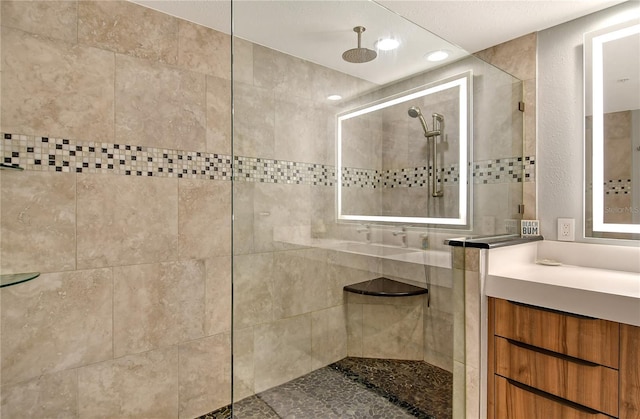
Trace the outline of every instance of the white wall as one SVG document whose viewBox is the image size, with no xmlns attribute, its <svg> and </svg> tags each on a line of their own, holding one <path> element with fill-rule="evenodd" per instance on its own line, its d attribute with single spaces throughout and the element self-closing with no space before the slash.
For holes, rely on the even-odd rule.
<svg viewBox="0 0 640 419">
<path fill-rule="evenodd" d="M 622 19 L 634 10 L 637 15 L 640 4 L 639 0 L 632 0 L 599 12 L 551 28 L 538 33 L 538 124 L 537 152 L 538 210 L 542 233 L 546 239 L 555 240 L 557 236 L 557 218 L 576 218 L 576 241 L 592 241 L 583 237 L 583 138 L 584 134 L 583 101 L 583 34 L 630 18 Z"/>
</svg>

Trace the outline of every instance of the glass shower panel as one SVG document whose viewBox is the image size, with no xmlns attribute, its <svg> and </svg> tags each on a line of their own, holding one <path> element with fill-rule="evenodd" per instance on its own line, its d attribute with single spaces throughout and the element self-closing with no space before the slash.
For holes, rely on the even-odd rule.
<svg viewBox="0 0 640 419">
<path fill-rule="evenodd" d="M 233 2 L 232 71 L 233 132 L 233 409 L 235 417 L 329 417 L 347 412 L 361 418 L 377 414 L 387 417 L 465 417 L 467 409 L 477 412 L 479 400 L 465 385 L 465 376 L 479 370 L 478 336 L 468 337 L 467 316 L 465 300 L 466 285 L 464 251 L 453 252 L 445 242 L 453 237 L 508 233 L 518 216 L 517 207 L 523 197 L 522 116 L 517 109 L 523 93 L 520 81 L 372 2 L 241 2 Z M 466 135 L 461 134 L 459 93 L 442 91 L 427 101 L 396 103 L 339 124 L 340 116 L 395 99 L 464 74 L 469 74 Z M 362 34 L 362 46 L 376 51 L 377 57 L 369 63 L 346 63 L 341 54 L 356 45 L 354 22 L 367 28 Z M 444 114 L 444 128 L 436 143 L 435 168 L 429 162 L 433 152 L 426 131 L 437 130 L 432 121 L 433 113 Z M 425 53 L 436 49 L 448 49 L 451 59 L 434 65 L 423 59 Z M 401 41 L 398 51 L 383 51 L 373 44 L 387 35 Z M 469 217 L 462 225 L 439 224 L 436 220 L 458 214 L 463 206 Z M 428 127 L 408 113 L 410 106 L 420 106 Z M 398 217 L 393 223 L 371 220 L 370 214 Z M 340 219 L 339 205 L 345 205 L 354 219 Z M 432 180 L 444 195 L 434 198 Z M 410 221 L 416 216 L 433 219 L 425 223 Z"/>
</svg>

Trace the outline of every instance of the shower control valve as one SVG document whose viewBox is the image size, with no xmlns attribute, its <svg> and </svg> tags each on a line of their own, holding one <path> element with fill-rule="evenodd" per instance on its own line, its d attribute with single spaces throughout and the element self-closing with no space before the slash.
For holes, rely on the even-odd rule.
<svg viewBox="0 0 640 419">
<path fill-rule="evenodd" d="M 400 236 L 402 239 L 402 247 L 408 247 L 408 237 L 406 229 L 407 228 L 403 226 L 400 231 L 394 231 L 392 232 L 393 236 Z"/>
<path fill-rule="evenodd" d="M 369 224 L 365 224 L 356 228 L 356 232 L 360 233 L 365 232 L 366 242 L 366 243 L 370 243 L 371 241 L 371 229 Z"/>
</svg>

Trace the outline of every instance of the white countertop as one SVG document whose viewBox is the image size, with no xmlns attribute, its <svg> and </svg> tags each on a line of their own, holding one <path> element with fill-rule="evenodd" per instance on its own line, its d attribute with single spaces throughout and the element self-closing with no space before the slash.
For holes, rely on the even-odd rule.
<svg viewBox="0 0 640 419">
<path fill-rule="evenodd" d="M 490 250 L 485 289 L 486 295 L 593 317 L 640 326 L 640 272 L 634 268 L 640 264 L 640 249 L 636 248 L 616 249 L 614 245 L 591 249 L 580 246 L 563 245 L 561 249 L 554 243 L 539 242 Z M 553 250 L 554 259 L 559 261 L 568 260 L 574 263 L 583 259 L 592 261 L 604 258 L 609 261 L 604 268 L 563 264 L 559 266 L 540 265 L 535 262 L 540 255 L 548 257 L 550 250 Z M 598 257 L 589 258 L 589 251 L 597 252 Z M 615 258 L 624 257 L 625 263 L 616 263 Z M 579 256 L 565 254 L 574 251 L 581 252 Z M 610 269 L 613 267 L 622 267 L 634 271 Z"/>
</svg>

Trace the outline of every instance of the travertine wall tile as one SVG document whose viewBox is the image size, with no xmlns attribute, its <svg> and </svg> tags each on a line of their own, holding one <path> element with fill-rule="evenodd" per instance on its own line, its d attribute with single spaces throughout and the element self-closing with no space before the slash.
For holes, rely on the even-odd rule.
<svg viewBox="0 0 640 419">
<path fill-rule="evenodd" d="M 603 162 L 604 178 L 605 182 L 613 182 L 618 183 L 619 179 L 625 182 L 632 179 L 633 167 L 633 134 L 632 111 L 627 110 L 603 114 L 603 128 L 604 150 Z M 627 195 L 630 203 L 631 201 L 631 195 Z M 610 189 L 608 186 L 604 189 Z M 627 222 L 631 222 L 630 218 Z"/>
<path fill-rule="evenodd" d="M 233 251 L 234 255 L 252 253 L 254 249 L 254 218 L 257 218 L 254 208 L 254 193 L 256 184 L 252 182 L 233 182 L 233 215 L 234 219 L 233 230 Z"/>
<path fill-rule="evenodd" d="M 2 289 L 1 295 L 2 301 L 2 384 L 9 384 L 27 380 L 48 373 L 70 369 L 112 358 L 112 274 L 111 269 L 92 270 L 43 274 L 34 280 Z"/>
<path fill-rule="evenodd" d="M 232 50 L 234 66 L 233 67 L 233 78 L 235 82 L 239 82 L 251 85 L 253 85 L 253 77 L 254 73 L 253 64 L 253 43 L 234 36 L 232 42 Z"/>
<path fill-rule="evenodd" d="M 9 419 L 14 418 L 78 418 L 77 405 L 77 370 L 73 369 L 51 374 L 43 375 L 28 381 L 13 385 L 2 386 L 1 416 Z"/>
<path fill-rule="evenodd" d="M 272 321 L 273 317 L 273 297 L 274 293 L 273 272 L 274 257 L 273 253 L 258 253 L 247 255 L 235 255 L 233 262 L 233 291 L 234 295 L 233 318 L 233 328 L 242 328 Z"/>
<path fill-rule="evenodd" d="M 114 330 L 114 356 L 118 357 L 176 344 L 204 337 L 205 289 L 205 276 L 204 261 L 184 261 L 155 264 L 125 266 L 113 268 L 114 282 L 114 316 L 113 320 Z"/>
<path fill-rule="evenodd" d="M 231 155 L 232 151 L 231 142 L 231 83 L 229 80 L 211 76 L 207 76 L 206 83 L 206 150 L 215 153 L 223 153 Z"/>
<path fill-rule="evenodd" d="M 78 268 L 127 265 L 137 263 L 148 263 L 175 260 L 177 256 L 178 222 L 177 179 L 161 179 L 121 176 L 83 174 L 78 176 L 77 197 L 77 226 Z"/>
<path fill-rule="evenodd" d="M 337 361 L 347 356 L 347 326 L 346 322 L 347 312 L 347 305 L 340 305 L 311 313 L 312 347 L 312 370 L 318 369 Z"/>
<path fill-rule="evenodd" d="M 474 417 L 472 416 L 467 416 L 466 411 L 466 402 L 467 398 L 466 389 L 466 368 L 463 362 L 454 361 L 453 366 L 453 395 L 452 416 L 456 418 L 461 417 Z"/>
<path fill-rule="evenodd" d="M 77 1 L 15 1 L 3 0 L 0 6 L 2 9 L 2 15 L 1 26 L 10 27 L 34 34 L 57 39 L 67 42 L 73 43 L 77 43 Z"/>
<path fill-rule="evenodd" d="M 78 42 L 99 48 L 150 60 L 171 64 L 177 64 L 178 48 L 178 34 L 179 20 L 166 14 L 125 1 L 78 1 Z"/>
<path fill-rule="evenodd" d="M 423 322 L 423 305 L 409 306 L 381 305 L 363 304 L 363 357 L 423 360 L 424 329 Z"/>
<path fill-rule="evenodd" d="M 0 272 L 5 273 L 34 272 L 49 272 L 75 270 L 76 258 L 75 224 L 76 214 L 76 189 L 74 174 L 2 171 L 0 175 L 0 194 L 3 206 L 0 216 L 0 257 L 1 263 Z"/>
<path fill-rule="evenodd" d="M 361 304 L 349 303 L 351 304 L 347 304 L 347 352 L 348 356 L 359 357 L 363 357 L 363 305 Z"/>
<path fill-rule="evenodd" d="M 313 64 L 296 57 L 259 45 L 254 45 L 253 50 L 254 80 L 254 85 L 279 93 L 287 94 L 294 96 L 308 98 L 313 97 L 310 73 Z"/>
<path fill-rule="evenodd" d="M 206 88 L 205 75 L 119 54 L 116 56 L 115 105 L 115 139 L 122 143 L 188 150 L 206 150 Z"/>
<path fill-rule="evenodd" d="M 273 291 L 273 311 L 275 319 L 290 317 L 323 309 L 328 307 L 328 276 L 325 251 L 313 249 L 307 249 L 274 253 Z"/>
<path fill-rule="evenodd" d="M 4 99 L 2 105 L 2 131 L 32 135 L 46 135 L 69 138 L 80 138 L 97 141 L 112 141 L 114 133 L 113 126 L 114 104 L 114 53 L 84 46 L 70 44 L 60 41 L 36 37 L 21 31 L 2 27 L 2 94 Z"/>
<path fill-rule="evenodd" d="M 179 418 L 190 419 L 204 415 L 219 408 L 231 403 L 231 337 L 229 332 L 189 342 L 179 346 Z"/>
<path fill-rule="evenodd" d="M 335 187 L 327 186 L 317 186 L 311 196 L 311 212 L 310 216 L 311 222 L 311 231 L 310 233 L 312 238 L 338 237 L 337 233 L 338 225 L 334 222 L 336 214 Z"/>
<path fill-rule="evenodd" d="M 254 250 L 259 252 L 288 249 L 296 247 L 286 243 L 286 239 L 290 239 L 292 232 L 299 228 L 308 235 L 310 220 L 310 205 L 311 187 L 307 185 L 295 185 L 264 183 L 256 183 L 254 193 Z"/>
<path fill-rule="evenodd" d="M 180 260 L 191 259 L 203 259 L 211 257 L 231 255 L 231 182 L 190 179 L 179 179 L 178 184 L 179 190 L 178 219 L 178 255 Z"/>
<path fill-rule="evenodd" d="M 465 248 L 465 268 L 467 271 L 478 272 L 480 267 L 480 249 L 474 248 Z"/>
<path fill-rule="evenodd" d="M 438 352 L 432 351 L 426 348 L 425 347 L 424 361 L 430 364 L 445 370 L 451 373 L 453 372 L 453 362 L 451 354 L 442 354 Z"/>
<path fill-rule="evenodd" d="M 233 392 L 234 402 L 241 400 L 246 397 L 254 395 L 254 330 L 252 326 L 247 328 L 234 328 L 233 333 Z"/>
<path fill-rule="evenodd" d="M 255 340 L 254 347 L 261 349 L 254 354 L 255 360 L 255 389 L 256 393 L 260 392 L 291 380 L 307 373 L 311 372 L 311 319 L 310 314 L 304 315 L 260 325 L 255 327 Z"/>
<path fill-rule="evenodd" d="M 453 283 L 452 294 L 453 316 L 453 357 L 454 361 L 464 364 L 466 359 L 465 332 L 466 332 L 465 323 L 465 297 L 464 293 L 465 289 L 465 271 L 462 269 L 453 269 Z"/>
<path fill-rule="evenodd" d="M 537 83 L 536 79 L 529 80 L 525 80 L 523 85 L 524 93 L 525 110 L 524 115 L 524 156 L 536 156 L 536 146 L 537 130 L 536 121 L 537 105 L 536 101 Z"/>
<path fill-rule="evenodd" d="M 180 19 L 179 25 L 178 64 L 182 67 L 187 69 L 225 79 L 230 80 L 231 76 L 231 40 L 230 35 L 199 25 L 194 24 Z"/>
<path fill-rule="evenodd" d="M 528 182 L 523 185 L 523 202 L 525 206 L 525 211 L 522 219 L 537 219 L 536 202 L 536 186 L 535 182 Z"/>
<path fill-rule="evenodd" d="M 234 92 L 234 115 L 233 119 L 234 151 L 235 155 L 266 158 L 275 158 L 275 99 L 273 91 L 265 88 L 234 82 L 233 88 Z"/>
<path fill-rule="evenodd" d="M 450 313 L 441 312 L 437 310 L 426 308 L 425 317 L 425 352 L 434 353 L 438 353 L 444 356 L 448 356 L 452 361 L 453 343 L 453 315 Z"/>
<path fill-rule="evenodd" d="M 478 57 L 522 80 L 535 79 L 536 73 L 537 33 L 532 33 L 489 48 L 474 54 Z"/>
<path fill-rule="evenodd" d="M 231 328 L 232 303 L 231 298 L 232 279 L 231 266 L 231 256 L 224 256 L 205 260 L 206 276 L 205 317 L 204 324 L 206 337 L 224 332 L 229 332 Z"/>
<path fill-rule="evenodd" d="M 290 96 L 278 95 L 275 101 L 275 117 L 274 121 L 275 131 L 275 155 L 280 159 L 305 162 L 334 163 L 334 155 L 328 156 L 328 145 L 335 137 L 335 113 L 330 111 L 323 103 Z"/>
<path fill-rule="evenodd" d="M 481 333 L 480 326 L 480 273 L 476 271 L 471 271 L 467 270 L 465 273 L 465 285 L 464 300 L 465 308 L 464 329 L 466 353 L 465 364 L 467 367 L 480 368 L 480 337 Z M 474 249 L 479 253 L 479 249 Z"/>
<path fill-rule="evenodd" d="M 178 347 L 171 347 L 99 363 L 78 369 L 78 394 L 79 418 L 136 418 L 175 419 L 178 415 Z"/>
</svg>

